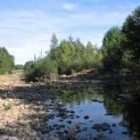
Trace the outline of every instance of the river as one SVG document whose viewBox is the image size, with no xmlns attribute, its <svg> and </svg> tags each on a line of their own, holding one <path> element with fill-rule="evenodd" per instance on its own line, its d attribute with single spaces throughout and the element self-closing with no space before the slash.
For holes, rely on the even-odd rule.
<svg viewBox="0 0 140 140">
<path fill-rule="evenodd" d="M 140 117 L 139 110 L 140 104 L 139 99 L 140 95 L 139 93 L 140 89 L 138 85 L 133 85 L 125 84 L 127 85 L 113 84 L 103 84 L 99 85 L 92 83 L 76 83 L 62 87 L 61 87 L 56 91 L 57 97 L 56 99 L 48 100 L 46 101 L 48 106 L 48 112 L 51 116 L 46 123 L 51 129 L 50 133 L 44 135 L 44 137 L 50 136 L 50 135 L 58 137 L 58 134 L 63 139 L 69 136 L 71 138 L 80 140 L 85 139 L 94 139 L 92 138 L 107 140 L 107 139 L 114 140 L 135 140 L 139 139 L 140 129 Z"/>
</svg>

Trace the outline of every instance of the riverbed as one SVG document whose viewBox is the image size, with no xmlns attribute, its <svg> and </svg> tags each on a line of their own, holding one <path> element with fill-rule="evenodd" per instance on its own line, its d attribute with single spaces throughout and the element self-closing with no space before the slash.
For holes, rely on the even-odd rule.
<svg viewBox="0 0 140 140">
<path fill-rule="evenodd" d="M 93 81 L 91 82 L 57 83 L 53 85 L 47 85 L 34 83 L 26 85 L 23 82 L 21 87 L 18 83 L 16 86 L 7 85 L 0 90 L 0 108 L 1 112 L 0 119 L 0 139 L 4 140 L 7 139 L 11 139 L 11 138 L 16 140 L 27 139 L 34 140 L 32 139 L 43 140 L 55 140 L 53 139 L 62 140 L 72 139 L 81 140 L 138 140 L 140 137 L 140 116 L 139 112 L 140 104 L 140 95 L 139 93 L 140 89 L 139 85 L 135 84 L 125 84 L 103 83 L 98 81 L 94 83 Z"/>
</svg>

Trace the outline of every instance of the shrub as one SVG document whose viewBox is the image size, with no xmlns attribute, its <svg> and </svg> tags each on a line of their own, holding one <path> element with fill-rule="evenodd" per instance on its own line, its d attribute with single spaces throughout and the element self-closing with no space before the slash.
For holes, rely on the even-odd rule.
<svg viewBox="0 0 140 140">
<path fill-rule="evenodd" d="M 24 70 L 25 80 L 28 81 L 38 81 L 36 80 L 44 75 L 50 74 L 53 73 L 55 75 L 59 74 L 58 73 L 58 69 L 57 65 L 54 61 L 44 58 L 42 59 L 40 59 L 34 62 L 29 62 L 25 65 Z"/>
</svg>

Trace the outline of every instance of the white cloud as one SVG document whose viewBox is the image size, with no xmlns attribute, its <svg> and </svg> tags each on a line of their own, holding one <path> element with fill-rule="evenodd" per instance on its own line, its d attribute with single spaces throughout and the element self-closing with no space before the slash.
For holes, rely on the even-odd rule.
<svg viewBox="0 0 140 140">
<path fill-rule="evenodd" d="M 77 5 L 70 3 L 64 3 L 62 6 L 63 9 L 69 11 L 73 11 L 77 6 Z"/>
</svg>

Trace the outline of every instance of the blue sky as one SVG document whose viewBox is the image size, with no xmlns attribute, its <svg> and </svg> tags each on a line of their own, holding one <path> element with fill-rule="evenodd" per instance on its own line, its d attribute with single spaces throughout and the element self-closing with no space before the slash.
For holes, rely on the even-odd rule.
<svg viewBox="0 0 140 140">
<path fill-rule="evenodd" d="M 66 38 L 71 35 L 75 38 L 79 38 L 85 45 L 87 41 L 91 41 L 94 44 L 101 46 L 103 37 L 107 30 L 113 26 L 117 26 L 121 27 L 127 15 L 131 13 L 136 7 L 140 5 L 140 0 L 0 0 L 0 46 L 5 46 L 11 54 L 15 55 L 15 62 L 18 64 L 23 64 L 27 61 L 33 59 L 34 54 L 39 55 L 41 51 L 45 52 L 49 50 L 50 40 L 53 33 L 57 33 L 56 34 L 59 40 Z"/>
</svg>

